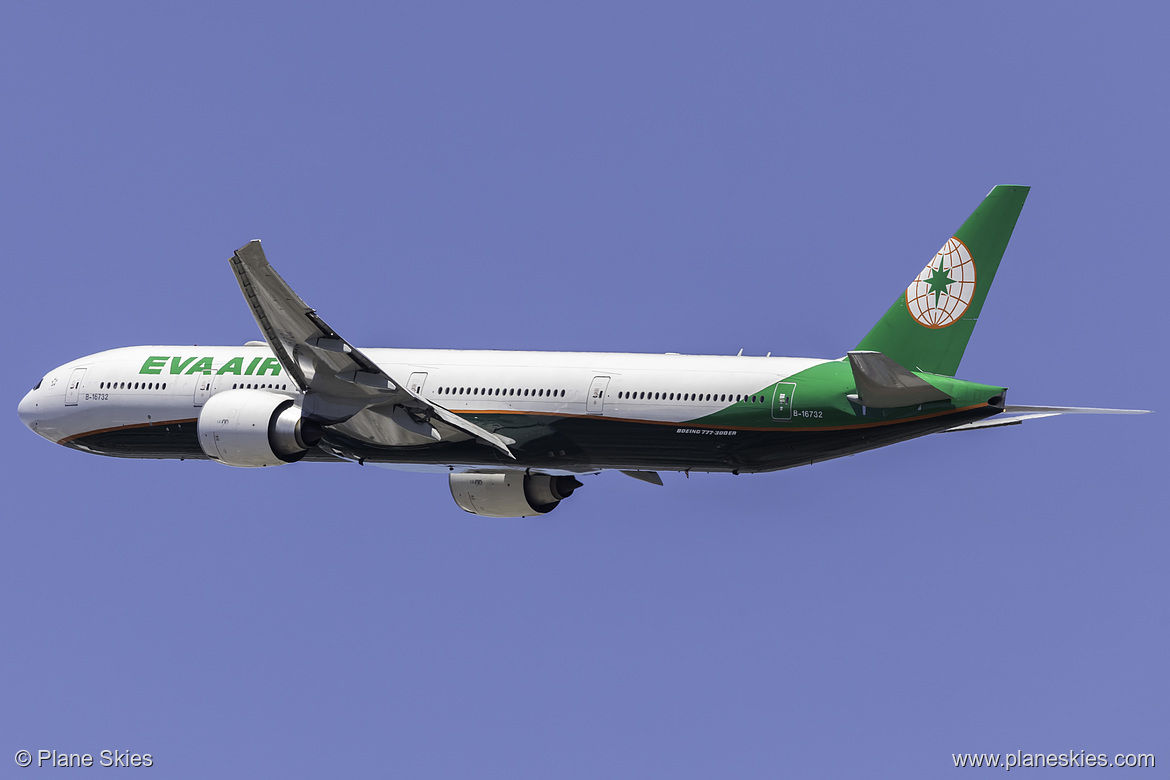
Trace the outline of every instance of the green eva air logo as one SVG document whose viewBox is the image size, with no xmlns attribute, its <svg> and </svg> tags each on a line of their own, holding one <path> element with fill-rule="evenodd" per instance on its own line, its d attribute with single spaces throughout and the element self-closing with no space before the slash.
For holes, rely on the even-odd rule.
<svg viewBox="0 0 1170 780">
<path fill-rule="evenodd" d="M 217 369 L 214 366 L 212 357 L 152 356 L 147 358 L 140 369 L 139 374 L 159 375 L 165 373 L 172 375 L 213 374 L 221 375 L 228 374 L 250 376 L 279 375 L 281 371 L 280 361 L 273 357 L 256 357 L 251 359 L 245 367 L 244 357 L 235 357 L 230 359 Z"/>
</svg>

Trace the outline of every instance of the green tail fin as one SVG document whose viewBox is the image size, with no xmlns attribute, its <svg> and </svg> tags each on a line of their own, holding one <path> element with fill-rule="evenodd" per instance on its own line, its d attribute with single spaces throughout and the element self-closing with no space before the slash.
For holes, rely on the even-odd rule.
<svg viewBox="0 0 1170 780">
<path fill-rule="evenodd" d="M 995 187 L 858 345 L 855 350 L 882 352 L 904 367 L 954 377 L 1030 188 L 1023 186 L 1000 185 Z"/>
</svg>

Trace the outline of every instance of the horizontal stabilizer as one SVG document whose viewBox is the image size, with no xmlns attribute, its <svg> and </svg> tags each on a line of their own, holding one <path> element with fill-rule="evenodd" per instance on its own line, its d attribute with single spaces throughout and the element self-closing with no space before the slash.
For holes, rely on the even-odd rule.
<svg viewBox="0 0 1170 780">
<path fill-rule="evenodd" d="M 1026 420 L 1037 419 L 1065 414 L 1105 414 L 1109 415 L 1126 414 L 1147 414 L 1150 410 L 1138 410 L 1082 407 L 1035 406 L 1007 405 L 1003 412 L 993 417 L 964 424 L 948 429 L 944 432 L 954 432 L 1019 424 Z"/>
<path fill-rule="evenodd" d="M 1073 407 L 1008 405 L 1004 409 L 1005 413 L 1019 413 L 1031 415 L 1035 413 L 1068 414 L 1144 414 L 1151 413 L 1150 410 L 1117 409 L 1109 408 Z"/>
<path fill-rule="evenodd" d="M 932 401 L 949 400 L 950 396 L 917 376 L 881 352 L 863 351 L 853 351 L 848 354 L 856 385 L 860 404 L 867 407 L 882 408 L 896 408 L 916 405 Z"/>
</svg>

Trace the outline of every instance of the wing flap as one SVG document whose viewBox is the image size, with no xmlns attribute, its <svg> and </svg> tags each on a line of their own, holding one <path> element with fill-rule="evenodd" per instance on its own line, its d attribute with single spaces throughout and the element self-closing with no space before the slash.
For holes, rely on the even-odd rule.
<svg viewBox="0 0 1170 780">
<path fill-rule="evenodd" d="M 620 470 L 622 474 L 647 483 L 659 486 L 663 486 L 664 484 L 660 475 L 656 471 L 634 470 Z"/>
</svg>

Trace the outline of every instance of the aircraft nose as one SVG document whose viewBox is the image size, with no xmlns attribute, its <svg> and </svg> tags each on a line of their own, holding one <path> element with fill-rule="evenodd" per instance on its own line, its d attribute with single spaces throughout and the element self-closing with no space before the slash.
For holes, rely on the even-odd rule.
<svg viewBox="0 0 1170 780">
<path fill-rule="evenodd" d="M 36 397 L 36 390 L 29 392 L 23 397 L 18 406 L 18 414 L 23 424 L 35 432 L 39 416 L 38 403 Z"/>
</svg>

